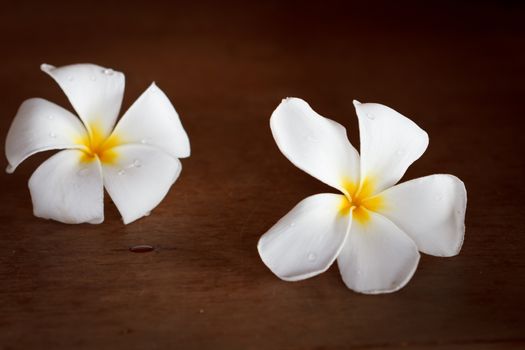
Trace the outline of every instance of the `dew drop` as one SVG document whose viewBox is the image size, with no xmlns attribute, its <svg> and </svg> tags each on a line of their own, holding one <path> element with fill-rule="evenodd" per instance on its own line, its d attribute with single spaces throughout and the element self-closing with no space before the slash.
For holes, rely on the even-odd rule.
<svg viewBox="0 0 525 350">
<path fill-rule="evenodd" d="M 148 144 L 148 139 L 145 138 L 140 141 L 142 144 Z"/>
<path fill-rule="evenodd" d="M 376 117 L 370 113 L 367 113 L 366 115 L 368 119 L 373 120 L 375 120 Z"/>
<path fill-rule="evenodd" d="M 102 70 L 103 74 L 107 75 L 109 76 L 114 74 L 114 73 L 113 69 L 109 68 L 106 68 Z"/>
<path fill-rule="evenodd" d="M 297 223 L 293 222 L 289 224 L 289 227 L 294 227 L 297 225 L 295 224 Z"/>
<path fill-rule="evenodd" d="M 48 114 L 47 119 L 52 120 L 54 119 L 54 116 L 53 115 L 49 115 Z"/>
<path fill-rule="evenodd" d="M 50 132 L 49 135 L 49 137 L 54 138 L 58 137 L 57 136 L 54 132 Z"/>
<path fill-rule="evenodd" d="M 140 244 L 142 245 L 137 245 L 129 248 L 130 251 L 136 253 L 143 253 L 150 252 L 154 250 L 154 247 L 150 245 Z"/>
<path fill-rule="evenodd" d="M 122 169 L 118 171 L 118 175 L 120 175 L 121 176 L 126 174 L 126 171 L 123 169 Z"/>
<path fill-rule="evenodd" d="M 76 173 L 80 176 L 85 176 L 89 173 L 89 169 L 88 168 L 85 168 L 81 169 Z"/>
<path fill-rule="evenodd" d="M 131 167 L 134 167 L 139 168 L 143 165 L 142 164 L 138 159 L 135 159 L 131 165 Z"/>
<path fill-rule="evenodd" d="M 318 141 L 316 137 L 317 136 L 315 136 L 311 134 L 307 136 L 307 140 L 311 141 L 312 142 L 316 142 Z"/>
<path fill-rule="evenodd" d="M 308 261 L 311 261 L 312 262 L 316 260 L 317 256 L 315 253 L 311 252 L 309 252 L 307 257 Z"/>
</svg>

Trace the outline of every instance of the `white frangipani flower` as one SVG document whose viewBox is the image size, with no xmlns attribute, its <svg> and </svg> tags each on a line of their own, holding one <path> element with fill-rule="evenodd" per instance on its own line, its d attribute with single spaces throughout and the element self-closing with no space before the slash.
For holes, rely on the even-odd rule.
<svg viewBox="0 0 525 350">
<path fill-rule="evenodd" d="M 354 102 L 359 122 L 361 144 L 360 155 L 347 139 L 345 127 L 316 113 L 304 100 L 289 97 L 279 105 L 272 115 L 270 123 L 274 138 L 281 152 L 296 166 L 325 183 L 339 190 L 343 194 L 317 194 L 303 200 L 261 237 L 258 243 L 258 251 L 263 261 L 275 275 L 286 281 L 302 280 L 326 271 L 336 259 L 343 279 L 348 288 L 361 293 L 372 294 L 394 292 L 403 287 L 411 278 L 416 269 L 420 257 L 418 251 L 435 256 L 452 256 L 459 253 L 463 241 L 466 204 L 466 190 L 462 181 L 451 175 L 431 175 L 396 185 L 410 165 L 423 154 L 428 144 L 428 135 L 412 121 L 390 108 L 380 104 Z"/>
<path fill-rule="evenodd" d="M 59 67 L 43 64 L 40 68 L 56 81 L 66 95 L 80 118 L 60 106 L 40 98 L 32 98 L 23 102 L 12 123 L 6 139 L 6 155 L 9 162 L 7 172 L 12 173 L 21 162 L 35 153 L 48 150 L 63 149 L 41 164 L 30 177 L 29 186 L 35 216 L 67 223 L 101 223 L 104 219 L 103 200 L 104 186 L 127 224 L 147 214 L 160 203 L 181 172 L 181 164 L 178 158 L 188 157 L 190 153 L 189 141 L 176 112 L 166 95 L 153 83 L 133 104 L 116 124 L 123 97 L 125 79 L 123 73 L 91 64 L 77 64 Z"/>
</svg>

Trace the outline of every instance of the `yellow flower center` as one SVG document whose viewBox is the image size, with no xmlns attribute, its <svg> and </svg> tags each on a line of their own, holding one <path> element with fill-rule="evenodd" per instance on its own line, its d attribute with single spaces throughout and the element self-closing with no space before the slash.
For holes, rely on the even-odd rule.
<svg viewBox="0 0 525 350">
<path fill-rule="evenodd" d="M 108 164 L 116 163 L 115 162 L 118 156 L 117 152 L 113 148 L 122 143 L 120 137 L 114 133 L 107 137 L 104 134 L 101 127 L 96 123 L 89 124 L 87 135 L 81 137 L 77 140 L 77 144 L 85 146 L 85 148 L 81 157 L 81 161 L 86 162 L 92 162 L 96 157 L 102 162 Z"/>
<path fill-rule="evenodd" d="M 348 215 L 353 208 L 352 214 L 353 219 L 361 224 L 366 224 L 370 219 L 370 211 L 376 211 L 384 206 L 384 201 L 381 195 L 374 195 L 375 184 L 371 178 L 365 178 L 359 187 L 353 182 L 345 180 L 343 182 L 343 186 L 346 190 L 348 194 L 343 197 L 339 208 L 339 213 L 342 215 Z"/>
</svg>

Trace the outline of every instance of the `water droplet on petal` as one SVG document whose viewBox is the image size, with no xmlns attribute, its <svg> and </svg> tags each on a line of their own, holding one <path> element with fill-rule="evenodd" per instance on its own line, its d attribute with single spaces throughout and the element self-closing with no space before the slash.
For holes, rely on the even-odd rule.
<svg viewBox="0 0 525 350">
<path fill-rule="evenodd" d="M 295 222 L 291 222 L 289 225 L 289 227 L 295 227 L 296 225 L 296 223 Z"/>
<path fill-rule="evenodd" d="M 315 136 L 312 134 L 311 134 L 307 136 L 307 140 L 311 141 L 312 142 L 316 142 L 318 141 L 316 137 L 317 136 Z"/>
<path fill-rule="evenodd" d="M 143 144 L 147 144 L 148 143 L 148 139 L 147 138 L 143 138 L 140 142 Z"/>
<path fill-rule="evenodd" d="M 54 117 L 53 115 L 49 115 L 48 114 L 47 119 L 51 120 L 55 118 Z"/>
<path fill-rule="evenodd" d="M 54 132 L 50 132 L 49 135 L 49 137 L 54 138 L 58 137 L 57 136 Z"/>
<path fill-rule="evenodd" d="M 109 68 L 106 68 L 102 70 L 103 74 L 110 76 L 108 75 L 113 75 L 114 73 L 113 69 Z"/>
<path fill-rule="evenodd" d="M 370 113 L 366 113 L 366 117 L 371 120 L 375 120 L 376 117 L 374 115 Z"/>
<path fill-rule="evenodd" d="M 122 169 L 118 171 L 118 175 L 120 175 L 121 176 L 126 174 L 126 171 L 123 169 Z"/>
<path fill-rule="evenodd" d="M 132 164 L 131 166 L 134 167 L 138 168 L 142 166 L 142 163 L 139 161 L 141 160 L 135 159 Z"/>
<path fill-rule="evenodd" d="M 311 261 L 312 262 L 316 260 L 317 256 L 314 252 L 309 252 L 307 257 L 308 261 Z"/>
<path fill-rule="evenodd" d="M 76 173 L 80 176 L 85 176 L 89 174 L 89 169 L 87 168 L 83 168 L 81 169 Z"/>
</svg>

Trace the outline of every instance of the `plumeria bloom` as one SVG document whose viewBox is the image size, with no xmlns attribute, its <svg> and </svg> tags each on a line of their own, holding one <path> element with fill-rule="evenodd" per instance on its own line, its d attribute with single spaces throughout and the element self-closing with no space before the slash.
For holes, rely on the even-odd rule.
<svg viewBox="0 0 525 350">
<path fill-rule="evenodd" d="M 305 198 L 259 239 L 258 248 L 262 260 L 274 274 L 285 281 L 297 281 L 317 275 L 327 270 L 336 259 L 344 282 L 352 290 L 368 294 L 387 293 L 399 290 L 412 278 L 419 261 L 419 251 L 430 255 L 447 257 L 458 254 L 463 242 L 466 204 L 466 191 L 463 182 L 451 175 L 431 175 L 396 185 L 410 164 L 423 154 L 428 144 L 428 134 L 410 120 L 392 109 L 380 104 L 354 102 L 359 122 L 361 144 L 360 155 L 347 139 L 345 127 L 316 113 L 305 101 L 295 98 L 284 99 L 273 114 L 270 123 L 274 138 L 281 152 L 297 167 L 343 193 L 341 194 L 318 194 Z"/>
<path fill-rule="evenodd" d="M 153 83 L 133 104 L 116 124 L 123 97 L 125 78 L 123 73 L 91 64 L 78 64 L 60 67 L 43 64 L 40 68 L 55 80 L 68 98 L 79 118 L 67 110 L 49 101 L 39 98 L 29 99 L 22 103 L 11 125 L 6 142 L 6 155 L 9 162 L 7 172 L 12 173 L 19 164 L 28 157 L 38 152 L 58 149 L 62 150 L 40 165 L 30 177 L 29 184 L 35 216 L 67 223 L 101 223 L 104 219 L 103 197 L 105 188 L 121 214 L 125 225 L 146 215 L 159 204 L 181 172 L 181 164 L 178 158 L 188 157 L 190 153 L 189 141 L 176 112 L 166 95 Z"/>
</svg>

